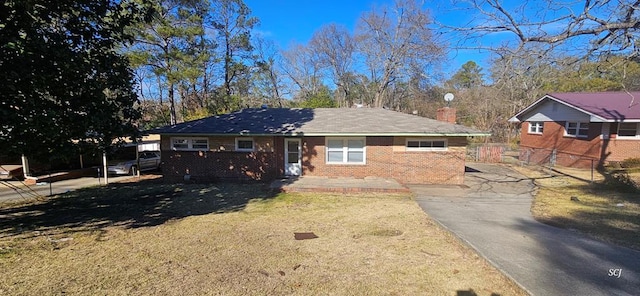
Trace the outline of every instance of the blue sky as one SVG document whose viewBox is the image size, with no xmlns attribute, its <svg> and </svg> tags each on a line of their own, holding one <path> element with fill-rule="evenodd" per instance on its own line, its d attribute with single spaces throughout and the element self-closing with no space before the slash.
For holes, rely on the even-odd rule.
<svg viewBox="0 0 640 296">
<path fill-rule="evenodd" d="M 344 25 L 352 32 L 358 20 L 363 13 L 372 9 L 371 7 L 392 3 L 392 0 L 264 0 L 244 0 L 251 10 L 252 14 L 260 19 L 261 24 L 256 31 L 267 39 L 273 40 L 284 49 L 292 42 L 307 43 L 315 31 L 324 24 L 335 23 Z M 469 14 L 464 11 L 452 11 L 448 0 L 430 1 L 425 6 L 437 20 L 451 24 L 456 24 L 468 22 Z M 466 61 L 473 60 L 484 68 L 487 68 L 488 54 L 471 51 L 450 51 L 448 56 L 452 59 L 443 70 L 449 73 L 457 71 Z"/>
</svg>

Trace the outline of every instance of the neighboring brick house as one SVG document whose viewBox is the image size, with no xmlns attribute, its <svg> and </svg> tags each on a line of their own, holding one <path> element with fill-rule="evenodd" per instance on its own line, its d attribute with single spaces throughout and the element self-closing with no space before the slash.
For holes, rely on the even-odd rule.
<svg viewBox="0 0 640 296">
<path fill-rule="evenodd" d="M 328 108 L 306 109 L 264 108 L 260 109 L 245 109 L 234 113 L 206 118 L 157 129 L 149 132 L 161 135 L 161 148 L 164 178 L 171 182 L 178 182 L 187 178 L 199 181 L 211 181 L 219 179 L 260 180 L 268 181 L 283 176 L 315 176 L 364 178 L 369 176 L 393 178 L 402 183 L 449 184 L 463 184 L 464 177 L 467 137 L 490 135 L 464 126 L 383 109 L 365 108 Z"/>
<path fill-rule="evenodd" d="M 586 168 L 624 160 L 628 158 L 640 158 L 640 92 L 597 92 L 595 93 L 557 93 L 547 94 L 515 115 L 509 121 L 521 123 L 520 160 L 528 163 L 547 164 Z"/>
</svg>

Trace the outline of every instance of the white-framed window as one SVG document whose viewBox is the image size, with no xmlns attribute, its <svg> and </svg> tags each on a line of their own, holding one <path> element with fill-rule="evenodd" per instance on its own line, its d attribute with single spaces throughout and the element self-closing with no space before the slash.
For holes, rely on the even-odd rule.
<svg viewBox="0 0 640 296">
<path fill-rule="evenodd" d="M 325 158 L 327 164 L 366 164 L 366 138 L 353 138 L 326 138 L 326 153 Z"/>
<path fill-rule="evenodd" d="M 565 136 L 578 137 L 586 137 L 588 136 L 589 124 L 588 122 L 566 122 L 565 127 Z"/>
<path fill-rule="evenodd" d="M 527 131 L 531 134 L 542 134 L 543 132 L 544 122 L 529 122 L 529 131 Z"/>
<path fill-rule="evenodd" d="M 209 143 L 208 138 L 171 138 L 171 150 L 209 150 Z"/>
<path fill-rule="evenodd" d="M 617 137 L 620 138 L 640 138 L 639 127 L 640 123 L 619 123 L 618 128 Z"/>
<path fill-rule="evenodd" d="M 407 139 L 406 144 L 406 151 L 445 151 L 447 150 L 447 139 L 427 139 L 429 140 L 421 139 Z"/>
<path fill-rule="evenodd" d="M 248 152 L 254 151 L 255 147 L 255 143 L 253 138 L 241 137 L 237 137 L 239 138 L 235 138 L 235 151 Z"/>
</svg>

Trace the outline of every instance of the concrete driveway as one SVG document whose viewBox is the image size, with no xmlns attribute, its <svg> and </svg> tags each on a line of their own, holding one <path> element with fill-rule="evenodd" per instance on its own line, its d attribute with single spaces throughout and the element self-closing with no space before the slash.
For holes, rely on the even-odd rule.
<svg viewBox="0 0 640 296">
<path fill-rule="evenodd" d="M 575 232 L 546 225 L 535 221 L 530 212 L 532 198 L 535 188 L 530 180 L 507 167 L 487 164 L 470 164 L 471 171 L 465 175 L 465 183 L 469 188 L 426 186 L 410 186 L 416 195 L 418 203 L 426 213 L 467 243 L 488 260 L 533 295 L 638 295 L 640 288 L 640 252 L 595 240 Z"/>
</svg>

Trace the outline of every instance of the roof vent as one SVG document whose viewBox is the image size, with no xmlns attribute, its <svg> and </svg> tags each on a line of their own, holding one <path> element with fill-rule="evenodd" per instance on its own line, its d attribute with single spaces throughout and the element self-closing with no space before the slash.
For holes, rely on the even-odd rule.
<svg viewBox="0 0 640 296">
<path fill-rule="evenodd" d="M 363 104 L 354 104 L 355 108 L 363 108 Z"/>
</svg>

